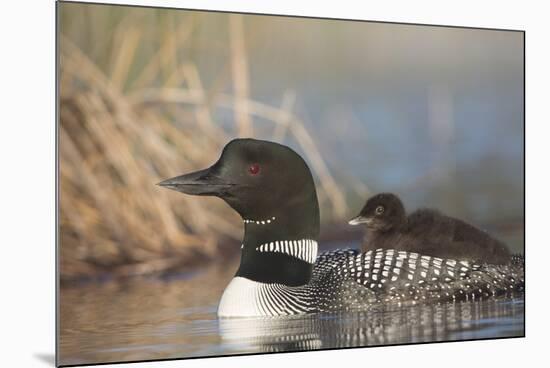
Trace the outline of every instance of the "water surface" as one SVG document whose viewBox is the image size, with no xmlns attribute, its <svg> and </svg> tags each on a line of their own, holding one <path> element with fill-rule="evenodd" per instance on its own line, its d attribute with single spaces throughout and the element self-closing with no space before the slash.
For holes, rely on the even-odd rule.
<svg viewBox="0 0 550 368">
<path fill-rule="evenodd" d="M 216 310 L 221 294 L 237 268 L 238 259 L 232 259 L 199 272 L 177 274 L 162 278 L 137 278 L 124 281 L 113 281 L 62 288 L 60 296 L 60 326 L 59 355 L 61 364 L 72 364 L 239 354 L 248 353 L 289 351 L 421 342 L 520 336 L 524 335 L 524 302 L 522 297 L 437 305 L 421 305 L 380 309 L 357 313 L 323 314 L 298 317 L 275 318 L 217 319 Z"/>
</svg>

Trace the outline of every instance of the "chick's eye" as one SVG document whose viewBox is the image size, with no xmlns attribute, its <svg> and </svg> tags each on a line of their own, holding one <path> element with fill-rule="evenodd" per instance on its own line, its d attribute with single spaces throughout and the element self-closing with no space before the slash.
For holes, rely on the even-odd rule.
<svg viewBox="0 0 550 368">
<path fill-rule="evenodd" d="M 375 213 L 379 215 L 383 213 L 384 211 L 384 207 L 382 206 L 378 206 L 377 208 L 376 206 Z"/>
<path fill-rule="evenodd" d="M 260 171 L 260 165 L 256 163 L 255 164 L 251 164 L 248 169 L 249 173 L 252 175 L 257 175 Z"/>
</svg>

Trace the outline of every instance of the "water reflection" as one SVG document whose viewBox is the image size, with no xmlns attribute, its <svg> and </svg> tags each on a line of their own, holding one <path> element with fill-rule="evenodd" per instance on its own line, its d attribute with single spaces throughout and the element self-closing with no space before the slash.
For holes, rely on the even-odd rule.
<svg viewBox="0 0 550 368">
<path fill-rule="evenodd" d="M 521 298 L 508 298 L 499 300 L 436 305 L 419 305 L 410 307 L 364 312 L 310 316 L 301 318 L 228 319 L 220 320 L 220 331 L 224 343 L 239 345 L 243 351 L 272 352 L 380 345 L 493 337 L 518 336 L 523 335 L 523 320 L 524 306 Z"/>
<path fill-rule="evenodd" d="M 174 275 L 167 279 L 132 279 L 125 282 L 111 282 L 62 288 L 60 298 L 60 324 L 59 355 L 61 364 L 74 364 L 238 354 L 247 353 L 310 350 L 339 347 L 362 346 L 524 335 L 524 305 L 522 296 L 497 300 L 439 305 L 421 305 L 405 308 L 383 309 L 359 313 L 325 314 L 303 317 L 217 320 L 216 309 L 221 293 L 233 275 L 239 259 L 231 259 L 223 264 L 206 268 L 199 273 Z"/>
</svg>

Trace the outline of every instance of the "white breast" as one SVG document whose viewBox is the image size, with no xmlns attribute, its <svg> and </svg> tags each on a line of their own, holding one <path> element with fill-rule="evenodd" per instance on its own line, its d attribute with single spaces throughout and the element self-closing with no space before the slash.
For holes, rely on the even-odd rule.
<svg viewBox="0 0 550 368">
<path fill-rule="evenodd" d="M 265 315 L 261 311 L 259 307 L 258 299 L 261 283 L 256 282 L 242 277 L 234 277 L 224 291 L 218 307 L 218 317 L 253 317 Z"/>
<path fill-rule="evenodd" d="M 270 284 L 253 281 L 242 277 L 234 277 L 223 293 L 218 309 L 218 317 L 251 317 L 272 316 L 291 315 L 305 313 L 311 310 L 309 294 L 306 286 L 297 286 L 295 287 L 278 284 Z"/>
</svg>

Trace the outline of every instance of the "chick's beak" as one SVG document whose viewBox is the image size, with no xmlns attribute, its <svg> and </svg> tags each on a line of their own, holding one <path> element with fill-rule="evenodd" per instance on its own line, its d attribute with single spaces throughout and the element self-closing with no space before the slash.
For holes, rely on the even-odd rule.
<svg viewBox="0 0 550 368">
<path fill-rule="evenodd" d="M 350 220 L 348 223 L 350 225 L 368 224 L 372 222 L 372 219 L 359 215 Z"/>
</svg>

